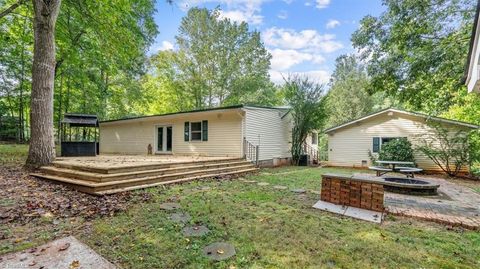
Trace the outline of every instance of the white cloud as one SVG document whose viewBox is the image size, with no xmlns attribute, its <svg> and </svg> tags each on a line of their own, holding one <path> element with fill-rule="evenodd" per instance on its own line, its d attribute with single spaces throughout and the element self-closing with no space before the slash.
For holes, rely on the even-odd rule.
<svg viewBox="0 0 480 269">
<path fill-rule="evenodd" d="M 288 17 L 288 15 L 287 11 L 283 10 L 281 10 L 277 16 L 278 18 L 283 19 L 287 19 Z"/>
<path fill-rule="evenodd" d="M 171 42 L 167 41 L 162 41 L 162 45 L 157 49 L 157 51 L 174 50 L 174 46 Z"/>
<path fill-rule="evenodd" d="M 292 0 L 283 0 L 283 2 L 289 5 L 290 4 L 294 1 Z"/>
<path fill-rule="evenodd" d="M 300 52 L 295 50 L 290 50 L 274 49 L 269 51 L 272 55 L 271 64 L 271 68 L 274 70 L 283 71 L 288 69 L 295 65 L 299 64 L 306 61 L 310 61 L 317 64 L 323 63 L 325 60 L 324 56 Z"/>
<path fill-rule="evenodd" d="M 328 21 L 326 25 L 327 30 L 328 29 L 332 29 L 340 25 L 341 24 L 340 21 L 332 19 Z"/>
<path fill-rule="evenodd" d="M 314 30 L 303 30 L 298 32 L 294 30 L 273 27 L 266 30 L 262 33 L 263 40 L 267 46 L 285 49 L 299 49 L 311 53 L 330 53 L 343 48 L 343 44 L 335 39 L 335 35 L 329 34 L 321 34 Z"/>
<path fill-rule="evenodd" d="M 308 1 L 307 2 L 306 1 L 304 5 L 307 6 L 312 6 L 312 3 Z"/>
<path fill-rule="evenodd" d="M 330 74 L 328 71 L 324 70 L 315 70 L 303 72 L 283 72 L 272 70 L 269 71 L 271 81 L 277 84 L 283 84 L 284 82 L 284 78 L 288 78 L 288 76 L 292 75 L 296 75 L 305 76 L 312 80 L 313 81 L 321 84 L 325 84 L 329 82 L 330 78 Z"/>
<path fill-rule="evenodd" d="M 328 7 L 329 3 L 330 5 L 330 0 L 316 0 L 316 8 L 320 9 L 324 9 L 324 8 Z"/>
<path fill-rule="evenodd" d="M 187 11 L 190 7 L 198 6 L 202 4 L 215 2 L 221 4 L 225 6 L 220 13 L 222 18 L 228 18 L 233 21 L 238 22 L 246 22 L 253 25 L 258 25 L 263 23 L 263 17 L 261 14 L 261 7 L 263 3 L 270 0 L 182 0 L 179 5 L 182 10 Z"/>
<path fill-rule="evenodd" d="M 246 22 L 253 25 L 257 25 L 262 23 L 263 21 L 263 16 L 254 14 L 254 13 L 239 10 L 223 11 L 221 9 L 220 14 L 220 18 L 227 18 L 237 23 Z"/>
</svg>

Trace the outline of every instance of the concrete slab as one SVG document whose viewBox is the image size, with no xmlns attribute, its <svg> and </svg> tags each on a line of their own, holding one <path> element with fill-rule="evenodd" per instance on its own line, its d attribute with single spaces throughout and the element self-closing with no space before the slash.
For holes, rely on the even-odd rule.
<svg viewBox="0 0 480 269">
<path fill-rule="evenodd" d="M 334 213 L 342 215 L 344 215 L 347 208 L 346 206 L 338 205 L 320 200 L 312 206 L 315 208 Z"/>
<path fill-rule="evenodd" d="M 359 219 L 376 223 L 381 223 L 383 219 L 383 213 L 378 212 L 359 208 L 346 206 L 338 205 L 320 200 L 312 206 L 315 208 L 334 213 Z"/>
<path fill-rule="evenodd" d="M 383 219 L 383 213 L 354 207 L 348 207 L 344 215 L 347 216 L 359 219 L 376 223 L 381 223 Z"/>
<path fill-rule="evenodd" d="M 44 245 L 19 252 L 7 254 L 3 256 L 0 256 L 0 268 L 13 268 L 17 269 L 24 268 L 68 268 L 101 269 L 113 269 L 118 268 L 98 254 L 86 245 L 82 243 L 72 236 L 71 236 L 53 241 Z"/>
</svg>

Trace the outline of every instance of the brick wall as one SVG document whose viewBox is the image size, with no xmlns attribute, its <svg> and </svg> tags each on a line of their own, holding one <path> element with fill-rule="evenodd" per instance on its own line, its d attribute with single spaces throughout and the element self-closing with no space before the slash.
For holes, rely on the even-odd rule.
<svg viewBox="0 0 480 269">
<path fill-rule="evenodd" d="M 383 185 L 355 180 L 355 178 L 346 178 L 327 176 L 322 176 L 321 200 L 332 203 L 342 205 L 355 207 L 382 212 L 384 211 L 384 192 Z"/>
</svg>

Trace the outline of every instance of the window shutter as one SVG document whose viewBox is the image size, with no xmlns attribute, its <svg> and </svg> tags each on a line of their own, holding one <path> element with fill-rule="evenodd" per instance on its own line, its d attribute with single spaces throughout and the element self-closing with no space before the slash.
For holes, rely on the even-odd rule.
<svg viewBox="0 0 480 269">
<path fill-rule="evenodd" d="M 380 140 L 380 138 L 378 137 L 373 137 L 373 152 L 375 153 L 379 152 Z"/>
<path fill-rule="evenodd" d="M 204 141 L 208 141 L 208 122 L 209 121 L 205 120 L 203 121 L 202 122 L 202 140 Z"/>
<path fill-rule="evenodd" d="M 190 140 L 189 135 L 190 135 L 189 126 L 189 122 L 185 122 L 184 127 L 184 141 L 188 141 L 187 142 Z"/>
</svg>

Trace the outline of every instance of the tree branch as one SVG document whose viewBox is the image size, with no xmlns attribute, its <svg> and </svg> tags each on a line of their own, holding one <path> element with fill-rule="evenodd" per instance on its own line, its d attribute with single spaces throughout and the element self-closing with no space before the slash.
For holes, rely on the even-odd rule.
<svg viewBox="0 0 480 269">
<path fill-rule="evenodd" d="M 0 19 L 7 15 L 11 13 L 18 7 L 23 4 L 26 0 L 19 0 L 6 9 L 4 11 L 0 12 Z"/>
</svg>

